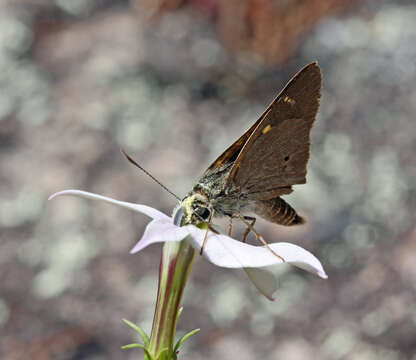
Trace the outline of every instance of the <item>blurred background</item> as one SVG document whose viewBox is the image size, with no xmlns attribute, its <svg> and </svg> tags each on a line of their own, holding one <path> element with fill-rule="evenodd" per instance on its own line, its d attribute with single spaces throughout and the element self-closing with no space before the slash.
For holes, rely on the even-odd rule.
<svg viewBox="0 0 416 360">
<path fill-rule="evenodd" d="M 139 350 L 121 351 L 119 346 L 136 341 L 134 333 L 120 321 L 124 317 L 151 330 L 161 246 L 154 245 L 133 256 L 128 252 L 142 234 L 147 218 L 105 204 L 64 197 L 48 203 L 47 196 L 61 189 L 76 188 L 148 205 L 170 213 L 176 202 L 170 195 L 128 163 L 118 151 L 121 146 L 157 178 L 182 197 L 211 162 L 255 121 L 287 81 L 304 65 L 318 59 L 324 78 L 321 108 L 312 133 L 312 149 L 307 183 L 285 198 L 309 221 L 304 227 L 288 228 L 260 221 L 256 227 L 268 241 L 289 241 L 305 247 L 320 258 L 330 278 L 326 281 L 286 266 L 274 267 L 280 282 L 276 302 L 269 302 L 254 289 L 242 271 L 217 268 L 201 258 L 195 263 L 184 297 L 184 310 L 178 326 L 179 332 L 199 327 L 203 330 L 191 339 L 180 354 L 182 359 L 233 359 L 416 360 L 416 161 L 416 6 L 414 1 L 266 0 L 132 0 L 128 1 L 90 0 L 7 0 L 0 3 L 0 359 L 141 359 Z"/>
</svg>

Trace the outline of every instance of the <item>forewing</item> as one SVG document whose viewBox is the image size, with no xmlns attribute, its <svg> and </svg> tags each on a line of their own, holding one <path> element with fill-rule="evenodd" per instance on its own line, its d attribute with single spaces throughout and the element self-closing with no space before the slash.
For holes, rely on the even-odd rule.
<svg viewBox="0 0 416 360">
<path fill-rule="evenodd" d="M 321 86 L 321 76 L 320 69 L 316 62 L 308 65 L 297 74 L 286 86 L 252 128 L 255 126 L 243 147 L 239 151 L 227 181 L 228 186 L 248 195 L 253 198 L 266 199 L 291 192 L 291 185 L 306 183 L 306 167 L 309 156 L 310 133 L 319 105 Z"/>
<path fill-rule="evenodd" d="M 235 161 L 243 148 L 247 141 L 272 108 L 276 105 L 276 103 L 279 99 L 279 97 L 288 86 L 279 94 L 262 114 L 256 122 L 237 140 L 224 151 L 208 168 L 205 173 L 209 173 L 230 163 Z M 314 63 L 307 66 L 297 75 L 291 80 L 294 81 L 296 77 L 310 66 L 318 64 Z"/>
<path fill-rule="evenodd" d="M 230 163 L 235 161 L 243 147 L 260 122 L 262 118 L 261 116 L 244 134 L 224 151 L 208 168 L 205 172 L 204 175 L 208 173 L 215 172 L 215 170 L 221 168 Z"/>
</svg>

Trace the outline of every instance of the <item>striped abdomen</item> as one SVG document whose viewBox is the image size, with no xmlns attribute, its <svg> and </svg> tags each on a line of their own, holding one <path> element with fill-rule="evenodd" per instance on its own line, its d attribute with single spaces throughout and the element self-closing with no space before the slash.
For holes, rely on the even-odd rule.
<svg viewBox="0 0 416 360">
<path fill-rule="evenodd" d="M 256 200 L 255 205 L 254 212 L 266 220 L 275 223 L 283 225 L 288 226 L 296 225 L 305 223 L 304 219 L 298 215 L 294 209 L 280 197 L 275 197 L 277 198 L 266 200 Z"/>
</svg>

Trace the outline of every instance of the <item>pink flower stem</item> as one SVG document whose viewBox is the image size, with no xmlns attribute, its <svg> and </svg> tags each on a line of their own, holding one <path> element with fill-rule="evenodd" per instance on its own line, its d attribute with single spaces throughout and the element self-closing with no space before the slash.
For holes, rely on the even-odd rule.
<svg viewBox="0 0 416 360">
<path fill-rule="evenodd" d="M 177 319 L 183 293 L 186 283 L 195 255 L 195 250 L 186 240 L 179 242 L 166 242 L 163 247 L 160 265 L 158 291 L 157 300 L 150 340 L 149 351 L 156 359 L 159 359 L 161 353 L 168 348 L 167 360 L 171 358 L 171 352 L 173 348 Z"/>
</svg>

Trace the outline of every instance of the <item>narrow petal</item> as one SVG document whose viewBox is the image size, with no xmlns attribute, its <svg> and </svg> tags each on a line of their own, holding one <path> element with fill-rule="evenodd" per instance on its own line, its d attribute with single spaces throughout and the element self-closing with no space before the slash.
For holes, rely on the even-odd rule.
<svg viewBox="0 0 416 360">
<path fill-rule="evenodd" d="M 277 291 L 277 281 L 273 273 L 267 270 L 259 268 L 243 268 L 250 280 L 260 293 L 264 295 L 267 298 L 272 301 L 274 300 L 273 294 Z"/>
<path fill-rule="evenodd" d="M 85 198 L 95 200 L 99 200 L 129 209 L 130 210 L 144 214 L 156 220 L 160 220 L 171 221 L 170 217 L 159 211 L 149 206 L 120 201 L 111 198 L 96 194 L 88 192 L 77 190 L 65 190 L 56 193 L 50 196 L 47 200 L 50 200 L 58 196 L 73 196 Z"/>
<path fill-rule="evenodd" d="M 206 258 L 215 265 L 228 268 L 243 268 L 262 267 L 280 263 L 284 263 L 281 259 L 273 254 L 266 246 L 255 246 L 240 242 L 224 235 L 210 234 L 205 245 L 203 253 Z M 312 254 L 306 250 L 296 245 L 288 243 L 273 243 L 268 246 L 288 263 L 313 273 L 323 278 L 327 278 L 322 266 L 318 259 Z M 201 248 L 205 232 L 193 226 L 186 226 L 191 234 L 191 240 L 196 250 Z"/>
<path fill-rule="evenodd" d="M 176 226 L 172 223 L 161 220 L 153 220 L 148 224 L 142 237 L 139 241 L 133 248 L 129 253 L 136 253 L 148 246 L 154 243 L 164 242 L 169 241 L 174 241 L 178 242 L 183 240 L 190 234 L 186 228 Z"/>
</svg>

